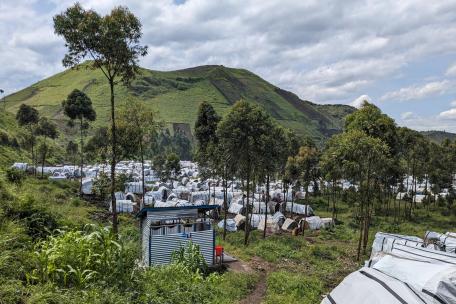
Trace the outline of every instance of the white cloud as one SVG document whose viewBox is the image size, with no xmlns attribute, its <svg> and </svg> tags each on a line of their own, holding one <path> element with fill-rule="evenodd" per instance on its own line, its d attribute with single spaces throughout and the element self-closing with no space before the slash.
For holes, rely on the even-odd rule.
<svg viewBox="0 0 456 304">
<path fill-rule="evenodd" d="M 445 111 L 441 112 L 439 115 L 439 117 L 443 119 L 456 120 L 456 108 L 452 108 L 452 109 Z"/>
<path fill-rule="evenodd" d="M 452 100 L 454 101 L 450 102 L 450 106 L 452 106 L 456 107 L 456 100 Z"/>
<path fill-rule="evenodd" d="M 456 76 L 456 63 L 452 65 L 447 68 L 445 75 L 448 76 Z"/>
<path fill-rule="evenodd" d="M 356 108 L 360 108 L 361 106 L 364 102 L 365 101 L 371 102 L 371 98 L 367 95 L 361 95 L 350 103 L 348 104 Z"/>
<path fill-rule="evenodd" d="M 452 85 L 451 81 L 445 80 L 440 81 L 436 81 L 427 83 L 421 86 L 413 86 L 405 87 L 395 91 L 389 92 L 383 95 L 380 99 L 382 101 L 386 101 L 390 100 L 397 101 L 404 101 L 421 99 L 427 97 L 435 95 L 441 95 L 445 93 Z"/>
<path fill-rule="evenodd" d="M 401 119 L 404 120 L 409 120 L 418 118 L 418 116 L 412 112 L 405 112 L 401 114 Z"/>
<path fill-rule="evenodd" d="M 441 117 L 441 115 L 433 115 L 421 116 L 411 112 L 405 112 L 400 116 L 406 116 L 401 118 L 398 122 L 399 125 L 405 126 L 419 131 L 436 130 L 451 132 L 456 132 L 456 125 L 453 120 Z"/>
<path fill-rule="evenodd" d="M 170 70 L 205 64 L 217 64 L 246 68 L 277 85 L 297 93 L 300 97 L 318 102 L 346 102 L 369 91 L 372 87 L 381 87 L 384 80 L 404 77 L 401 70 L 420 59 L 456 53 L 456 40 L 447 38 L 456 36 L 455 1 L 437 1 L 415 0 L 373 2 L 357 0 L 340 1 L 250 0 L 241 1 L 223 0 L 189 0 L 177 6 L 173 0 L 144 1 L 140 0 L 80 0 L 85 8 L 92 8 L 104 14 L 116 5 L 126 5 L 139 17 L 143 25 L 143 43 L 149 45 L 149 55 L 140 62 L 149 69 Z M 1 0 L 0 5 L 0 41 L 7 42 L 0 45 L 0 85 L 9 91 L 21 88 L 63 69 L 60 63 L 64 53 L 63 41 L 54 35 L 52 28 L 52 17 L 74 3 L 74 0 Z M 397 96 L 407 99 L 426 95 L 439 88 L 426 87 L 420 92 L 403 91 Z"/>
</svg>

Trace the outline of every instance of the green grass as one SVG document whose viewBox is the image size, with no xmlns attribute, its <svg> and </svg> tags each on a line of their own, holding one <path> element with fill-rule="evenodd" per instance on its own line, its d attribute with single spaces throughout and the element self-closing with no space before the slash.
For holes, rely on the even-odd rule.
<svg viewBox="0 0 456 304">
<path fill-rule="evenodd" d="M 241 98 L 261 106 L 275 118 L 279 123 L 294 130 L 299 134 L 309 136 L 318 141 L 324 140 L 330 133 L 341 129 L 345 115 L 351 112 L 353 108 L 345 106 L 316 105 L 310 102 L 299 100 L 292 92 L 285 95 L 274 86 L 247 70 L 227 68 L 222 66 L 203 66 L 194 68 L 176 71 L 163 72 L 141 69 L 141 74 L 132 83 L 130 87 L 119 86 L 116 90 L 117 103 L 126 102 L 132 99 L 139 99 L 159 113 L 159 117 L 166 123 L 186 123 L 193 127 L 196 117 L 198 106 L 202 101 L 209 101 L 220 114 L 225 114 L 234 102 Z M 87 69 L 87 64 L 82 64 L 79 69 L 68 70 L 36 83 L 29 87 L 6 97 L 7 109 L 10 113 L 15 113 L 21 104 L 25 103 L 35 107 L 46 116 L 55 120 L 61 128 L 66 128 L 61 108 L 61 103 L 72 90 L 76 88 L 84 91 L 92 100 L 97 112 L 98 118 L 94 125 L 99 126 L 106 125 L 109 118 L 109 89 L 106 81 L 100 71 Z"/>
<path fill-rule="evenodd" d="M 220 232 L 217 241 L 223 245 L 227 252 L 245 261 L 264 264 L 263 267 L 268 269 L 266 278 L 267 288 L 264 303 L 319 303 L 324 295 L 340 283 L 345 276 L 361 267 L 370 254 L 370 248 L 367 248 L 367 255 L 362 257 L 360 262 L 356 261 L 356 252 L 358 231 L 353 222 L 352 208 L 343 202 L 337 202 L 338 218 L 341 223 L 332 230 L 306 231 L 304 236 L 293 236 L 289 233 L 269 236 L 264 240 L 260 231 L 253 231 L 251 236 L 250 243 L 247 247 L 243 245 L 244 237 L 243 231 L 228 234 L 226 240 L 222 242 Z M 432 205 L 429 211 L 425 207 L 421 207 L 415 210 L 413 219 L 409 221 L 401 218 L 399 222 L 395 222 L 393 217 L 378 212 L 375 216 L 369 235 L 369 244 L 372 243 L 375 233 L 379 231 L 412 235 L 423 237 L 427 230 L 444 232 L 455 230 L 456 215 L 442 216 L 445 208 Z M 318 215 L 322 217 L 330 217 L 331 213 L 324 198 L 312 199 L 311 204 Z"/>
</svg>

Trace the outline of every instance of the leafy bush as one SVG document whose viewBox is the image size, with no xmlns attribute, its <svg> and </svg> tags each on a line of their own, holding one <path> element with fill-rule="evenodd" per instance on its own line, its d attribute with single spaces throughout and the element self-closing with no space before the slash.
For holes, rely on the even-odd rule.
<svg viewBox="0 0 456 304">
<path fill-rule="evenodd" d="M 22 282 L 18 280 L 0 280 L 0 304 L 18 303 L 22 303 L 21 299 L 22 300 L 24 296 L 25 292 Z"/>
<path fill-rule="evenodd" d="M 109 228 L 101 228 L 91 225 L 87 225 L 85 231 L 74 230 L 65 232 L 64 230 L 59 234 L 37 244 L 34 254 L 35 258 L 36 269 L 28 273 L 28 277 L 31 282 L 41 283 L 52 282 L 63 287 L 73 286 L 78 287 L 86 287 L 96 283 L 102 286 L 114 284 L 126 284 L 130 279 L 134 266 L 134 260 L 124 246 L 122 240 L 118 241 Z"/>
<path fill-rule="evenodd" d="M 157 304 L 164 303 L 173 304 L 214 303 L 217 296 L 217 290 L 216 286 L 220 283 L 220 276 L 216 274 L 212 274 L 205 278 L 200 272 L 194 272 L 181 263 L 176 263 L 165 266 L 150 268 L 143 273 L 140 281 L 142 285 L 142 290 L 139 303 L 144 303 Z"/>
<path fill-rule="evenodd" d="M 19 220 L 26 227 L 27 233 L 30 236 L 34 239 L 42 239 L 46 237 L 52 233 L 52 231 L 58 228 L 58 222 L 54 214 L 39 206 L 35 203 L 35 199 L 28 195 L 25 199 L 15 203 L 7 206 L 6 215 L 13 219 Z"/>
<path fill-rule="evenodd" d="M 200 251 L 199 245 L 194 243 L 190 241 L 186 247 L 181 247 L 172 254 L 172 262 L 183 265 L 187 268 L 192 272 L 198 272 L 203 274 L 207 273 L 208 268 L 205 260 L 203 256 Z"/>
<path fill-rule="evenodd" d="M 15 168 L 8 168 L 6 171 L 6 176 L 8 181 L 12 183 L 18 184 L 22 184 L 22 183 L 25 178 L 25 173 L 22 171 Z"/>
</svg>

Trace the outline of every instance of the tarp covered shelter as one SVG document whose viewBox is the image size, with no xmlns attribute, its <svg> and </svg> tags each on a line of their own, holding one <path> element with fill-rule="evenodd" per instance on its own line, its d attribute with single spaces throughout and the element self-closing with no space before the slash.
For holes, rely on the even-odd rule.
<svg viewBox="0 0 456 304">
<path fill-rule="evenodd" d="M 333 290 L 324 298 L 321 304 L 391 304 L 440 303 L 431 296 L 420 290 L 417 290 L 400 280 L 383 273 L 373 268 L 364 267 L 358 271 L 352 273 L 348 276 Z M 439 302 L 442 303 L 455 303 L 453 302 Z"/>
</svg>

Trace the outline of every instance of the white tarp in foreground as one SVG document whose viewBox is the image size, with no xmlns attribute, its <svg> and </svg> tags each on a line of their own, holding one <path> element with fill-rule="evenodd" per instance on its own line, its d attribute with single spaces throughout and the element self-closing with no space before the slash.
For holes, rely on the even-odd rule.
<svg viewBox="0 0 456 304">
<path fill-rule="evenodd" d="M 407 284 L 400 280 L 385 274 L 375 269 L 364 267 L 348 276 L 320 303 L 325 304 L 411 304 L 426 303 L 430 304 L 439 303 L 455 303 L 453 302 L 440 302 L 431 296 Z"/>
<path fill-rule="evenodd" d="M 440 250 L 432 244 L 423 243 L 416 237 L 383 233 L 377 233 L 374 242 L 370 261 L 362 269 L 347 276 L 322 302 L 326 304 L 330 303 L 347 304 L 376 303 L 403 303 L 456 304 L 456 255 Z"/>
</svg>

